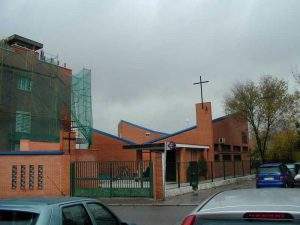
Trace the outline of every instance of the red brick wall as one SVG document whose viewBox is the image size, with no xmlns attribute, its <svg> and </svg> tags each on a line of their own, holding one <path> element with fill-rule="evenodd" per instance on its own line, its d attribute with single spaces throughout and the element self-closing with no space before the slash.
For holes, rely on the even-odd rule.
<svg viewBox="0 0 300 225">
<path fill-rule="evenodd" d="M 248 135 L 248 126 L 247 121 L 235 118 L 233 115 L 222 120 L 213 123 L 214 142 L 217 143 L 219 138 L 225 138 L 225 144 L 236 145 L 242 146 L 242 137 L 241 133 L 245 131 Z"/>
<path fill-rule="evenodd" d="M 42 142 L 32 141 L 23 139 L 21 140 L 20 141 L 20 151 L 33 151 L 50 150 L 60 150 L 61 143 L 49 142 Z"/>
<path fill-rule="evenodd" d="M 207 153 L 206 152 L 201 154 L 199 152 L 199 158 L 202 154 L 207 160 L 212 161 L 214 160 L 213 138 L 212 121 L 212 117 L 211 104 L 205 102 L 202 110 L 202 104 L 198 103 L 200 104 L 196 104 L 196 112 L 197 126 L 196 128 L 165 139 L 158 142 L 172 141 L 176 143 L 186 144 L 199 145 L 206 145 L 210 147 Z M 181 157 L 180 161 L 184 162 L 191 160 L 191 152 L 182 150 Z"/>
<path fill-rule="evenodd" d="M 95 132 L 93 134 L 93 140 L 91 148 L 91 151 L 87 152 L 81 151 L 78 153 L 83 155 L 90 154 L 94 156 L 84 156 L 87 157 L 95 157 L 99 161 L 135 161 L 137 156 L 135 155 L 137 155 L 136 151 L 132 150 L 125 150 L 123 149 L 123 145 L 128 144 L 120 140 L 118 140 L 108 136 Z"/>
<path fill-rule="evenodd" d="M 242 132 L 244 132 L 248 135 L 248 125 L 247 121 L 237 118 L 234 115 L 223 118 L 225 119 L 219 120 L 215 120 L 213 123 L 213 127 L 214 143 L 219 143 L 219 138 L 225 138 L 225 145 L 237 146 L 246 147 L 248 148 L 248 152 L 245 152 L 241 151 L 242 160 L 249 160 L 250 158 L 249 144 L 244 144 L 242 141 Z M 215 152 L 217 152 L 217 149 L 215 149 Z M 248 136 L 248 140 L 249 142 L 249 138 Z"/>
<path fill-rule="evenodd" d="M 162 136 L 160 133 L 150 131 L 146 129 L 143 129 L 141 128 L 130 124 L 125 121 L 120 121 L 120 123 L 118 125 L 118 136 L 125 139 L 129 140 L 138 144 L 139 144 L 150 141 L 154 139 L 158 138 Z M 146 137 L 146 133 L 150 135 Z"/>
<path fill-rule="evenodd" d="M 1 163 L 0 164 L 0 198 L 20 197 L 41 196 L 59 196 L 64 195 L 68 196 L 70 192 L 70 188 L 69 184 L 70 180 L 69 173 L 70 175 L 69 163 L 70 157 L 67 155 L 44 155 L 22 156 L 0 156 Z M 38 189 L 38 165 L 43 165 L 44 188 L 41 190 Z M 32 190 L 29 189 L 29 166 L 34 164 L 34 186 Z M 12 168 L 13 164 L 17 166 L 17 176 L 16 183 L 17 185 L 15 190 L 12 189 Z M 25 188 L 21 190 L 20 182 L 21 178 L 21 165 L 24 165 L 26 169 L 25 172 Z"/>
</svg>

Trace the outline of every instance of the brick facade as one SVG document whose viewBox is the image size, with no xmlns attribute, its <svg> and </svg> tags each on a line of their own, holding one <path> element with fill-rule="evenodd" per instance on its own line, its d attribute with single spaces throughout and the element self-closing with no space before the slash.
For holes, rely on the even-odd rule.
<svg viewBox="0 0 300 225">
<path fill-rule="evenodd" d="M 1 162 L 0 167 L 0 198 L 22 197 L 41 196 L 61 196 L 63 195 L 68 196 L 70 192 L 70 176 L 69 178 L 70 171 L 69 166 L 70 156 L 66 155 L 8 155 L 6 156 L 0 155 Z M 40 181 L 39 178 L 39 167 L 42 168 L 40 175 Z M 13 173 L 13 166 L 17 169 Z M 30 176 L 32 177 L 31 181 L 33 181 L 30 185 Z M 38 185 L 41 180 L 41 186 Z"/>
<path fill-rule="evenodd" d="M 98 156 L 97 160 L 100 161 L 135 161 L 136 159 L 136 152 L 134 151 L 127 151 L 123 149 L 123 145 L 127 144 L 131 144 L 134 142 L 130 142 L 126 140 L 113 135 L 109 134 L 96 130 L 94 130 L 93 135 L 93 143 L 91 147 L 92 152 L 93 151 L 97 151 L 98 152 Z"/>
<path fill-rule="evenodd" d="M 138 144 L 141 144 L 145 142 L 151 141 L 151 140 L 159 138 L 163 136 L 166 136 L 167 134 L 149 129 L 123 120 L 121 120 L 118 125 L 118 135 L 121 139 L 122 138 L 129 140 Z"/>
<path fill-rule="evenodd" d="M 213 141 L 212 118 L 212 114 L 211 103 L 204 103 L 202 109 L 202 104 L 196 104 L 196 117 L 197 125 L 171 134 L 166 134 L 160 133 L 159 137 L 153 139 L 149 141 L 149 137 L 145 137 L 146 130 L 139 127 L 135 127 L 130 124 L 128 125 L 122 121 L 119 125 L 119 133 L 121 133 L 123 138 L 124 137 L 130 140 L 140 143 L 155 143 L 168 142 L 172 141 L 176 143 L 185 144 L 207 146 L 209 150 L 202 149 L 180 148 L 176 153 L 176 161 L 187 162 L 193 160 L 205 159 L 208 160 L 213 160 L 214 156 Z M 149 160 L 150 158 L 149 153 L 143 153 L 143 160 Z M 138 133 L 137 137 L 133 136 Z M 152 134 L 155 135 L 155 133 Z"/>
<path fill-rule="evenodd" d="M 233 160 L 250 160 L 249 138 L 248 133 L 249 133 L 248 129 L 248 125 L 247 121 L 239 119 L 235 116 L 231 115 L 232 116 L 227 116 L 223 117 L 213 120 L 213 129 L 215 153 L 215 158 L 217 161 L 220 160 L 232 161 Z"/>
<path fill-rule="evenodd" d="M 71 152 L 71 157 L 73 161 L 77 160 L 86 161 L 99 161 L 103 162 L 112 161 L 135 161 L 137 155 L 136 151 L 127 151 L 123 149 L 123 145 L 127 144 L 131 144 L 133 143 L 113 135 L 94 129 L 93 134 L 92 144 L 89 149 L 83 150 L 73 149 Z"/>
</svg>

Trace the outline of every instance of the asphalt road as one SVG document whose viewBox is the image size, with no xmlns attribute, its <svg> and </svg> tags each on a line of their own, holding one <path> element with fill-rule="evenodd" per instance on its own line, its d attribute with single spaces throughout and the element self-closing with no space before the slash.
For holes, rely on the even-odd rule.
<svg viewBox="0 0 300 225">
<path fill-rule="evenodd" d="M 227 190 L 247 188 L 254 188 L 255 186 L 254 180 L 249 181 L 243 181 L 239 183 L 218 187 L 212 189 L 204 190 L 199 191 L 197 194 L 191 193 L 167 199 L 163 202 L 149 202 L 139 200 L 135 203 L 131 201 L 128 205 L 123 199 L 119 205 L 115 202 L 109 206 L 124 222 L 133 223 L 140 225 L 175 225 L 180 224 L 183 218 L 196 207 L 199 203 L 213 194 L 222 191 Z"/>
</svg>

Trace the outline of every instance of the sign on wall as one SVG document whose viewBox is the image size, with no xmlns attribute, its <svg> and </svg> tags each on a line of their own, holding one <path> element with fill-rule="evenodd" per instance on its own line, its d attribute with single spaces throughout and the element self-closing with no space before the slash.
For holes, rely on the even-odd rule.
<svg viewBox="0 0 300 225">
<path fill-rule="evenodd" d="M 175 150 L 176 148 L 176 143 L 172 141 L 168 142 L 165 142 L 165 149 L 168 150 Z"/>
</svg>

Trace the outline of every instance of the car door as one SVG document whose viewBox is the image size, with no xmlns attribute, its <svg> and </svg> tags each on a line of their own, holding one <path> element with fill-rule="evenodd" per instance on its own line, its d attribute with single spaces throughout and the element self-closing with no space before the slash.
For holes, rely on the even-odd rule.
<svg viewBox="0 0 300 225">
<path fill-rule="evenodd" d="M 71 204 L 63 205 L 60 207 L 61 211 L 61 224 L 64 225 L 94 225 L 91 218 L 83 204 L 77 203 L 75 204 Z"/>
<path fill-rule="evenodd" d="M 88 202 L 87 201 L 86 206 L 96 224 L 97 225 L 120 225 L 121 223 L 120 221 L 108 208 L 101 204 L 97 202 Z"/>
</svg>

